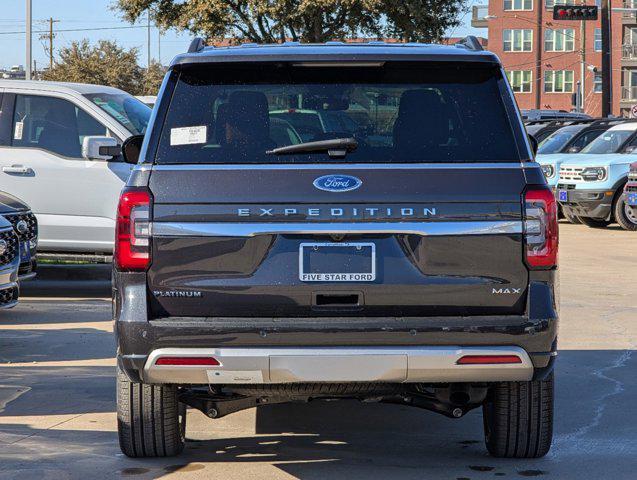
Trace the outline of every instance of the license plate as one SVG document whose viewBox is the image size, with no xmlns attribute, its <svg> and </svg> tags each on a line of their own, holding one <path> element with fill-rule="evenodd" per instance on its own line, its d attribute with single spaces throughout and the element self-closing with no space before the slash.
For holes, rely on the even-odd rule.
<svg viewBox="0 0 637 480">
<path fill-rule="evenodd" d="M 637 206 L 637 193 L 629 193 L 627 196 L 627 204 L 630 206 Z"/>
<path fill-rule="evenodd" d="M 28 262 L 31 260 L 31 254 L 30 247 L 28 242 L 23 242 L 21 243 L 20 252 L 20 259 L 21 263 Z"/>
<path fill-rule="evenodd" d="M 564 190 L 559 190 L 558 193 L 558 200 L 562 202 L 567 202 L 568 200 L 568 191 Z"/>
<path fill-rule="evenodd" d="M 299 280 L 306 282 L 365 282 L 374 281 L 376 277 L 375 243 L 302 243 L 299 248 Z"/>
</svg>

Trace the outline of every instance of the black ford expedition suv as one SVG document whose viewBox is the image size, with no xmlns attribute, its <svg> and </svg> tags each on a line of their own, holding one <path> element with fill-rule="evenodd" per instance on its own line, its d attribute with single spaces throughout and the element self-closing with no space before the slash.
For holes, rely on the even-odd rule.
<svg viewBox="0 0 637 480">
<path fill-rule="evenodd" d="M 558 318 L 556 293 L 557 243 L 556 204 L 533 153 L 499 60 L 470 38 L 457 46 L 360 44 L 250 46 L 206 49 L 196 39 L 188 53 L 175 58 L 165 79 L 145 138 L 133 137 L 123 146 L 126 162 L 139 162 L 121 196 L 118 209 L 114 281 L 114 307 L 118 345 L 118 427 L 122 452 L 133 457 L 176 455 L 184 448 L 186 405 L 215 419 L 238 410 L 277 403 L 346 398 L 415 406 L 458 419 L 474 408 L 483 408 L 486 446 L 491 454 L 502 457 L 541 457 L 550 449 L 553 418 L 553 372 Z M 294 113 L 309 106 L 348 115 L 360 128 L 316 130 L 311 139 L 292 134 L 273 140 L 271 112 L 287 111 L 288 131 L 303 130 Z"/>
</svg>

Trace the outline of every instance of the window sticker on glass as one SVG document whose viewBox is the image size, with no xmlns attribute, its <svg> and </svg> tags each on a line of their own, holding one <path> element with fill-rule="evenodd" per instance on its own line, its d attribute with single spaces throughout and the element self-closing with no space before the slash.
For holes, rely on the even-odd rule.
<svg viewBox="0 0 637 480">
<path fill-rule="evenodd" d="M 23 136 L 23 129 L 24 123 L 22 122 L 16 122 L 15 124 L 14 137 L 15 140 L 22 140 Z"/>
<path fill-rule="evenodd" d="M 170 134 L 170 145 L 173 146 L 179 145 L 200 144 L 206 143 L 207 137 L 207 126 L 193 126 L 191 127 L 186 127 L 172 128 Z"/>
</svg>

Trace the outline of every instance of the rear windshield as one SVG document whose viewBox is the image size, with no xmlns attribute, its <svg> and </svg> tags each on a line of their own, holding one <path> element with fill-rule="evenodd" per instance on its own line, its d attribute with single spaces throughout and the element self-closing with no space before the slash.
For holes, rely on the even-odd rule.
<svg viewBox="0 0 637 480">
<path fill-rule="evenodd" d="M 304 152 L 287 155 L 265 154 L 274 148 L 315 141 L 354 137 L 359 145 L 338 163 L 396 162 L 500 162 L 521 160 L 502 97 L 502 75 L 495 66 L 394 63 L 369 67 L 342 67 L 258 64 L 222 67 L 211 65 L 186 67 L 179 74 L 162 130 L 156 156 L 156 163 L 312 163 L 334 161 L 324 152 Z"/>
</svg>

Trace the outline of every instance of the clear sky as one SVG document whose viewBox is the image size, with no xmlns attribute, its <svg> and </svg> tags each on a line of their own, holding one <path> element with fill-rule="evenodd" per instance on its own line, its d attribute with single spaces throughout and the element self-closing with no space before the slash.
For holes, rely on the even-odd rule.
<svg viewBox="0 0 637 480">
<path fill-rule="evenodd" d="M 115 40 L 121 45 L 127 47 L 139 47 L 140 63 L 145 66 L 147 59 L 147 31 L 145 22 L 140 22 L 137 28 L 115 29 L 107 30 L 112 27 L 130 27 L 128 23 L 123 21 L 119 13 L 109 8 L 116 2 L 112 0 L 32 0 L 33 8 L 34 31 L 49 30 L 48 18 L 52 17 L 60 22 L 54 23 L 54 32 L 58 31 L 54 39 L 54 50 L 68 44 L 72 41 L 87 38 L 92 42 L 102 39 Z M 0 68 L 7 68 L 13 65 L 23 65 L 25 61 L 25 34 L 8 32 L 25 32 L 25 0 L 0 0 Z M 173 31 L 164 32 L 159 39 L 159 31 L 155 28 L 151 28 L 151 54 L 153 59 L 158 60 L 161 49 L 161 61 L 166 65 L 174 55 L 185 51 L 191 38 L 191 34 L 178 34 Z M 48 57 L 43 46 L 48 40 L 38 38 L 42 33 L 33 33 L 33 57 L 39 67 L 48 65 Z M 463 25 L 448 33 L 461 36 L 471 33 L 486 36 L 486 29 L 474 30 L 469 25 L 471 15 L 470 11 L 464 16 Z M 79 32 L 60 31 L 60 30 L 87 29 Z"/>
</svg>

